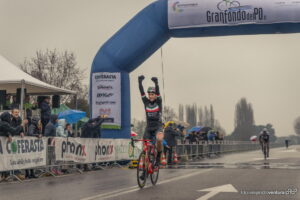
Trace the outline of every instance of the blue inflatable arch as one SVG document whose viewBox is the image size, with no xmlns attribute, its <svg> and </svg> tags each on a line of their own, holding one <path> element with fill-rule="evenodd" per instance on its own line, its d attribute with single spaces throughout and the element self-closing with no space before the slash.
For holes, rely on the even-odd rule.
<svg viewBox="0 0 300 200">
<path fill-rule="evenodd" d="M 283 33 L 296 33 L 300 32 L 300 23 L 287 23 L 265 24 L 261 25 L 257 24 L 251 24 L 235 26 L 210 27 L 177 29 L 168 29 L 168 17 L 167 0 L 159 0 L 154 2 L 142 10 L 103 45 L 95 56 L 92 66 L 90 80 L 90 104 L 92 101 L 92 73 L 97 72 L 121 72 L 121 105 L 122 111 L 121 113 L 122 125 L 122 130 L 112 130 L 106 129 L 102 131 L 102 136 L 105 138 L 130 138 L 131 113 L 130 94 L 130 86 L 129 73 L 134 70 L 149 57 L 166 42 L 172 37 L 206 37 L 217 36 L 240 35 L 266 34 Z M 90 109 L 93 109 L 92 104 L 91 105 Z M 132 80 L 136 82 L 138 80 Z"/>
</svg>

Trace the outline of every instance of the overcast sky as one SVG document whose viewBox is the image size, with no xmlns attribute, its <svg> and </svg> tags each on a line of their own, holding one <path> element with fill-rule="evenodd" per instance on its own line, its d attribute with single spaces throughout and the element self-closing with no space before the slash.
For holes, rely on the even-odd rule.
<svg viewBox="0 0 300 200">
<path fill-rule="evenodd" d="M 165 88 L 166 104 L 177 110 L 178 104 L 196 103 L 200 106 L 213 104 L 216 117 L 229 134 L 233 131 L 235 105 L 241 97 L 245 97 L 253 105 L 256 124 L 272 123 L 276 129 L 277 135 L 281 136 L 293 134 L 293 122 L 300 114 L 300 82 L 299 78 L 300 72 L 299 62 L 300 58 L 300 34 L 290 34 L 286 35 L 270 35 L 177 39 L 172 39 L 163 46 L 165 69 Z M 153 1 L 149 0 L 16 0 L 0 0 L 0 53 L 15 64 L 22 63 L 25 57 L 32 57 L 37 49 L 53 49 L 73 51 L 77 56 L 78 65 L 83 68 L 87 68 L 85 84 L 88 82 L 89 72 L 92 61 L 96 53 L 103 43 L 107 40 L 138 12 Z M 139 96 L 137 84 L 137 76 L 143 74 L 149 79 L 153 76 L 162 77 L 160 53 L 158 51 L 131 74 L 131 80 L 132 118 L 140 119 L 144 118 L 143 106 Z M 149 85 L 151 81 L 145 81 L 145 88 Z"/>
</svg>

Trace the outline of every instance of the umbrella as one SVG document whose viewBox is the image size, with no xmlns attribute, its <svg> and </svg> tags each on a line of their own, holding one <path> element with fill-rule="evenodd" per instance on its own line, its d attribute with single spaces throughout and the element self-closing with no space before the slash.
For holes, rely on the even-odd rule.
<svg viewBox="0 0 300 200">
<path fill-rule="evenodd" d="M 76 110 L 66 110 L 64 111 L 59 113 L 58 115 L 58 119 L 64 119 L 68 122 L 66 123 L 77 123 L 78 121 L 86 116 L 86 113 L 82 111 Z"/>
<path fill-rule="evenodd" d="M 188 133 L 194 132 L 198 132 L 204 127 L 198 126 L 194 126 L 196 127 L 192 127 L 192 128 L 188 130 Z"/>
<path fill-rule="evenodd" d="M 131 131 L 131 137 L 136 137 L 138 134 L 135 132 Z"/>
<path fill-rule="evenodd" d="M 200 131 L 202 132 L 209 133 L 207 132 L 213 129 L 209 127 L 202 127 Z"/>
<path fill-rule="evenodd" d="M 251 136 L 250 139 L 252 141 L 257 141 L 257 136 L 255 135 L 253 136 Z"/>
</svg>

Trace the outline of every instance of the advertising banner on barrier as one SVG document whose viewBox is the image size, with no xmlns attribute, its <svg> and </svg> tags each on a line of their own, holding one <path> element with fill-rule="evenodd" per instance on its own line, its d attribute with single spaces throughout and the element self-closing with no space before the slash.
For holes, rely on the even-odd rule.
<svg viewBox="0 0 300 200">
<path fill-rule="evenodd" d="M 108 162 L 118 160 L 126 160 L 137 159 L 139 155 L 142 150 L 142 142 L 135 143 L 135 149 L 131 145 L 131 140 L 127 139 L 107 139 L 73 138 L 61 138 L 57 137 L 55 140 L 55 148 L 56 160 L 61 161 L 72 161 L 80 163 Z"/>
<path fill-rule="evenodd" d="M 93 94 L 91 103 L 93 108 L 92 117 L 95 118 L 101 115 L 107 115 L 108 117 L 103 124 L 103 128 L 112 129 L 120 129 L 121 127 L 121 75 L 120 73 L 98 72 L 97 73 L 93 73 L 92 78 L 92 94 Z"/>
<path fill-rule="evenodd" d="M 25 138 L 17 137 L 13 137 L 12 142 L 8 142 L 7 137 L 0 137 L 0 171 L 23 169 L 33 168 L 46 165 L 46 152 L 47 148 L 46 138 L 39 139 L 35 137 L 23 137 Z"/>
<path fill-rule="evenodd" d="M 168 24 L 170 29 L 198 27 L 223 26 L 228 26 L 246 24 L 261 24 L 284 23 L 289 22 L 293 23 L 300 22 L 300 1 L 290 0 L 168 0 Z"/>
</svg>

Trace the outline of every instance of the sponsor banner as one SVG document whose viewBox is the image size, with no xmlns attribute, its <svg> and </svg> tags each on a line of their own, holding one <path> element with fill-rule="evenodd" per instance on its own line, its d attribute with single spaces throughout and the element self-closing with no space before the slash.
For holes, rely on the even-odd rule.
<svg viewBox="0 0 300 200">
<path fill-rule="evenodd" d="M 17 137 L 13 137 L 12 142 L 8 142 L 7 137 L 0 137 L 0 171 L 13 170 L 21 169 L 25 169 L 43 166 L 47 165 L 46 164 L 46 152 L 47 148 L 46 138 L 39 139 L 35 137 L 23 137 L 25 138 Z"/>
<path fill-rule="evenodd" d="M 132 147 L 131 142 L 131 140 L 125 139 L 116 139 L 115 142 L 115 146 L 116 160 L 127 160 L 138 159 L 138 157 L 142 150 L 142 142 L 136 142 L 134 145 L 134 147 Z"/>
<path fill-rule="evenodd" d="M 86 163 L 105 162 L 119 160 L 126 160 L 137 159 L 139 155 L 142 150 L 142 142 L 135 143 L 135 148 L 132 148 L 131 144 L 131 140 L 127 139 L 103 139 L 81 138 L 61 138 L 57 137 L 55 140 L 55 152 L 57 161 L 72 161 L 80 163 Z"/>
<path fill-rule="evenodd" d="M 93 118 L 97 117 L 101 115 L 108 115 L 108 117 L 103 124 L 102 128 L 113 129 L 120 129 L 121 127 L 121 73 L 98 72 L 97 73 L 93 73 L 92 78 L 92 103 L 93 109 L 92 116 Z"/>
<path fill-rule="evenodd" d="M 168 24 L 170 29 L 198 27 L 223 26 L 228 26 L 246 24 L 261 24 L 284 23 L 290 22 L 292 23 L 296 23 L 300 22 L 300 1 L 290 0 L 168 0 Z"/>
<path fill-rule="evenodd" d="M 93 155 L 95 151 L 92 151 L 92 148 L 95 144 L 92 139 L 80 138 L 68 138 L 56 137 L 54 138 L 55 142 L 55 154 L 56 160 L 63 161 L 72 161 L 82 163 L 89 163 L 92 159 L 93 161 Z"/>
<path fill-rule="evenodd" d="M 99 162 L 114 161 L 116 156 L 115 149 L 115 141 L 112 139 L 98 139 L 94 141 L 95 143 L 95 145 L 93 149 L 94 155 L 94 162 Z"/>
</svg>

